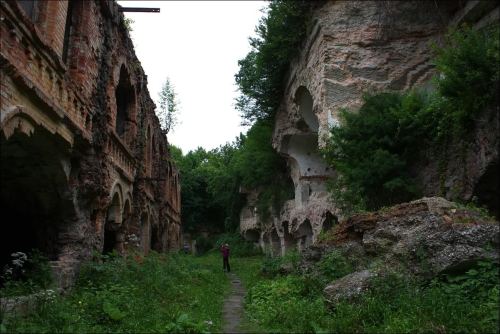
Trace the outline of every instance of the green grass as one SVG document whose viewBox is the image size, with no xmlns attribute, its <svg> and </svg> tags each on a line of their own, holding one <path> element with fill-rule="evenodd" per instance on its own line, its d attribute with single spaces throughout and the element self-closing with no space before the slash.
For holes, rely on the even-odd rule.
<svg viewBox="0 0 500 334">
<path fill-rule="evenodd" d="M 343 260 L 331 255 L 324 261 L 318 261 L 316 270 L 307 274 L 296 272 L 289 275 L 272 276 L 254 274 L 241 277 L 249 282 L 246 300 L 243 328 L 250 332 L 351 333 L 432 333 L 436 332 L 449 333 L 498 333 L 499 292 L 498 275 L 498 265 L 488 262 L 482 263 L 460 275 L 442 277 L 431 282 L 416 281 L 400 273 L 390 273 L 374 281 L 371 289 L 354 302 L 343 301 L 335 305 L 329 305 L 321 294 L 325 283 L 324 276 L 337 276 L 334 268 L 327 270 L 328 263 L 341 264 L 339 270 L 349 272 Z M 258 268 L 258 263 L 252 260 L 248 267 Z"/>
<path fill-rule="evenodd" d="M 306 273 L 301 273 L 297 267 L 288 275 L 268 269 L 277 267 L 274 262 L 296 262 L 296 253 L 278 261 L 259 256 L 231 258 L 231 271 L 240 278 L 246 290 L 245 309 L 240 329 L 246 332 L 409 333 L 439 332 L 444 333 L 498 333 L 499 291 L 498 264 L 483 262 L 463 273 L 436 278 L 432 281 L 415 281 L 400 273 L 387 273 L 374 281 L 370 290 L 353 302 L 342 301 L 334 305 L 328 305 L 322 294 L 325 283 L 353 270 L 338 253 L 331 253 Z M 67 295 L 43 298 L 34 313 L 25 317 L 17 316 L 1 319 L 0 332 L 35 332 L 39 333 L 86 332 L 98 333 L 117 332 L 169 332 L 177 333 L 220 332 L 222 328 L 222 307 L 224 298 L 231 291 L 228 280 L 222 269 L 222 261 L 217 250 L 202 256 L 152 254 L 146 257 L 112 257 L 101 263 L 89 263 L 84 266 L 76 286 Z"/>
<path fill-rule="evenodd" d="M 36 311 L 27 317 L 10 317 L 3 320 L 2 326 L 5 332 L 39 332 L 43 333 L 84 332 L 102 333 L 107 332 L 186 332 L 221 331 L 222 322 L 222 303 L 229 286 L 228 280 L 222 271 L 219 255 L 214 253 L 201 257 L 194 257 L 187 255 L 164 255 L 152 254 L 146 257 L 112 258 L 102 263 L 89 263 L 83 269 L 77 284 L 69 294 L 40 302 Z"/>
</svg>

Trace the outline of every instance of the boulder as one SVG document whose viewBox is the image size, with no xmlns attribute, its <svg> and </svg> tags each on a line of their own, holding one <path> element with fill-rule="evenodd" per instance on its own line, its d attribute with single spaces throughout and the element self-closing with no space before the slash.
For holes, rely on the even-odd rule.
<svg viewBox="0 0 500 334">
<path fill-rule="evenodd" d="M 409 271 L 417 275 L 432 276 L 460 269 L 463 270 L 479 260 L 489 259 L 498 260 L 499 236 L 499 224 L 491 218 L 484 215 L 479 211 L 460 207 L 453 203 L 438 197 L 420 199 L 412 202 L 400 204 L 377 212 L 354 215 L 341 223 L 334 233 L 333 243 L 340 249 L 344 249 L 346 244 L 358 243 L 365 251 L 357 253 L 375 258 L 379 258 L 388 263 L 400 262 L 406 266 Z"/>
<path fill-rule="evenodd" d="M 375 212 L 355 215 L 342 222 L 332 233 L 329 243 L 323 243 L 316 248 L 322 247 L 323 255 L 337 249 L 352 262 L 357 262 L 356 271 L 332 282 L 324 288 L 324 294 L 327 301 L 333 305 L 342 300 L 352 301 L 369 288 L 373 278 L 385 272 L 398 271 L 419 278 L 427 279 L 444 274 L 465 272 L 480 260 L 499 260 L 499 223 L 477 210 L 463 208 L 442 198 L 424 198 L 413 202 L 401 204 Z"/>
<path fill-rule="evenodd" d="M 368 270 L 363 270 L 349 274 L 335 281 L 324 288 L 324 294 L 327 301 L 333 305 L 342 300 L 348 301 L 352 301 L 355 299 L 370 287 L 370 283 L 377 274 Z"/>
</svg>

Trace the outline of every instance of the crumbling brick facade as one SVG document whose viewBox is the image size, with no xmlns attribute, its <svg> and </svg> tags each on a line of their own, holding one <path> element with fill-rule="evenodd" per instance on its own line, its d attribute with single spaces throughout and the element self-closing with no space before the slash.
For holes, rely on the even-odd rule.
<svg viewBox="0 0 500 334">
<path fill-rule="evenodd" d="M 1 252 L 2 262 L 14 251 L 27 251 L 36 247 L 49 258 L 64 286 L 82 260 L 91 258 L 93 252 L 108 252 L 116 249 L 119 253 L 135 250 L 145 253 L 152 249 L 160 252 L 179 249 L 180 240 L 180 189 L 178 173 L 170 158 L 168 141 L 154 112 L 155 107 L 147 88 L 147 78 L 135 54 L 133 45 L 116 2 L 107 0 L 95 1 L 70 0 L 66 1 L 1 1 L 1 46 L 0 54 L 1 74 L 1 205 L 2 211 Z"/>
</svg>

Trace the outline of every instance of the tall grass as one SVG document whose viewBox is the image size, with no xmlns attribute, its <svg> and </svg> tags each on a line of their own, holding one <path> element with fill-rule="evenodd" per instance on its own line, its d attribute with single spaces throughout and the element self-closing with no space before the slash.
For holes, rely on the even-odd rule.
<svg viewBox="0 0 500 334">
<path fill-rule="evenodd" d="M 260 275 L 258 280 L 254 280 L 246 298 L 246 328 L 256 332 L 375 333 L 456 333 L 498 333 L 499 294 L 500 288 L 498 281 L 498 265 L 490 262 L 484 262 L 460 275 L 442 277 L 429 282 L 417 281 L 397 272 L 384 275 L 374 281 L 369 291 L 354 301 L 342 301 L 334 305 L 328 304 L 322 294 L 324 278 L 337 273 L 333 269 L 325 271 L 328 262 L 333 266 L 340 264 L 339 270 L 349 271 L 343 260 L 333 256 L 326 261 L 319 262 L 312 274 L 296 272 L 289 275 L 278 275 L 271 278 L 267 275 Z"/>
<path fill-rule="evenodd" d="M 38 332 L 43 333 L 82 332 L 102 333 L 117 332 L 177 332 L 182 333 L 191 332 L 220 331 L 221 327 L 223 297 L 228 289 L 228 281 L 219 266 L 218 256 L 213 254 L 198 258 L 187 255 L 161 255 L 153 253 L 146 257 L 132 256 L 127 258 L 113 257 L 101 263 L 89 263 L 84 266 L 76 286 L 67 295 L 40 302 L 35 312 L 26 317 L 17 316 L 4 319 L 2 325 L 6 332 Z"/>
</svg>

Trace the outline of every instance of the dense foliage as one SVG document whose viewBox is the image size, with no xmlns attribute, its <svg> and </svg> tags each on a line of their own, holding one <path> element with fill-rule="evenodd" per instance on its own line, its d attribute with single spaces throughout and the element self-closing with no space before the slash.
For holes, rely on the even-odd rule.
<svg viewBox="0 0 500 334">
<path fill-rule="evenodd" d="M 120 257 L 105 257 L 104 262 L 89 262 L 83 267 L 78 283 L 68 294 L 61 296 L 53 293 L 40 295 L 35 312 L 27 317 L 12 317 L 1 319 L 3 332 L 85 333 L 146 332 L 196 333 L 221 330 L 222 304 L 225 292 L 228 287 L 228 282 L 220 267 L 220 260 L 217 253 L 200 258 L 180 255 L 159 255 L 154 253 L 144 257 L 140 256 Z"/>
<path fill-rule="evenodd" d="M 314 2 L 306 1 L 295 1 L 273 0 L 269 2 L 268 15 L 262 18 L 255 30 L 257 37 L 250 38 L 250 44 L 252 48 L 245 58 L 239 61 L 240 70 L 234 77 L 241 93 L 237 100 L 236 107 L 247 122 L 253 122 L 257 120 L 268 120 L 273 118 L 283 93 L 283 83 L 290 62 L 298 53 L 300 45 L 307 33 L 309 12 Z"/>
<path fill-rule="evenodd" d="M 497 265 L 491 262 L 483 262 L 461 274 L 450 275 L 429 281 L 412 280 L 406 275 L 396 272 L 387 272 L 373 281 L 369 290 L 354 301 L 341 301 L 334 305 L 329 305 L 323 297 L 322 290 L 326 284 L 353 271 L 350 262 L 337 253 L 332 253 L 316 264 L 310 273 L 301 272 L 297 265 L 291 274 L 281 275 L 277 272 L 272 276 L 242 276 L 243 280 L 250 288 L 246 300 L 246 327 L 252 332 L 277 332 L 376 333 L 411 333 L 443 332 L 494 333 L 498 328 L 498 314 L 499 290 Z M 269 274 L 269 268 L 277 266 L 268 262 L 263 267 Z M 279 267 L 287 264 L 290 260 L 283 259 Z"/>
<path fill-rule="evenodd" d="M 172 147 L 172 155 L 178 166 L 181 174 L 182 204 L 182 219 L 185 230 L 191 232 L 205 230 L 212 232 L 233 231 L 239 226 L 239 214 L 244 202 L 244 198 L 240 191 L 240 187 L 253 188 L 266 187 L 261 196 L 261 210 L 264 214 L 270 205 L 278 206 L 286 199 L 290 197 L 289 181 L 286 177 L 286 166 L 283 159 L 274 151 L 271 145 L 272 126 L 268 123 L 259 121 L 253 125 L 246 135 L 241 135 L 232 143 L 228 143 L 213 150 L 207 151 L 201 148 L 183 155 L 180 149 Z"/>
<path fill-rule="evenodd" d="M 432 150 L 443 155 L 451 142 L 462 142 L 465 146 L 471 126 L 476 119 L 489 110 L 492 105 L 498 104 L 498 86 L 500 75 L 499 31 L 498 25 L 492 29 L 481 31 L 464 28 L 449 34 L 445 46 L 440 48 L 436 47 L 436 67 L 440 73 L 435 79 L 436 91 L 430 93 L 415 91 L 404 93 L 382 93 L 364 96 L 364 103 L 357 114 L 343 109 L 340 113 L 342 126 L 332 128 L 330 140 L 325 151 L 327 161 L 335 167 L 339 174 L 332 187 L 333 197 L 337 204 L 347 211 L 367 209 L 371 210 L 416 198 L 420 193 L 412 177 L 410 168 L 423 150 Z"/>
</svg>

